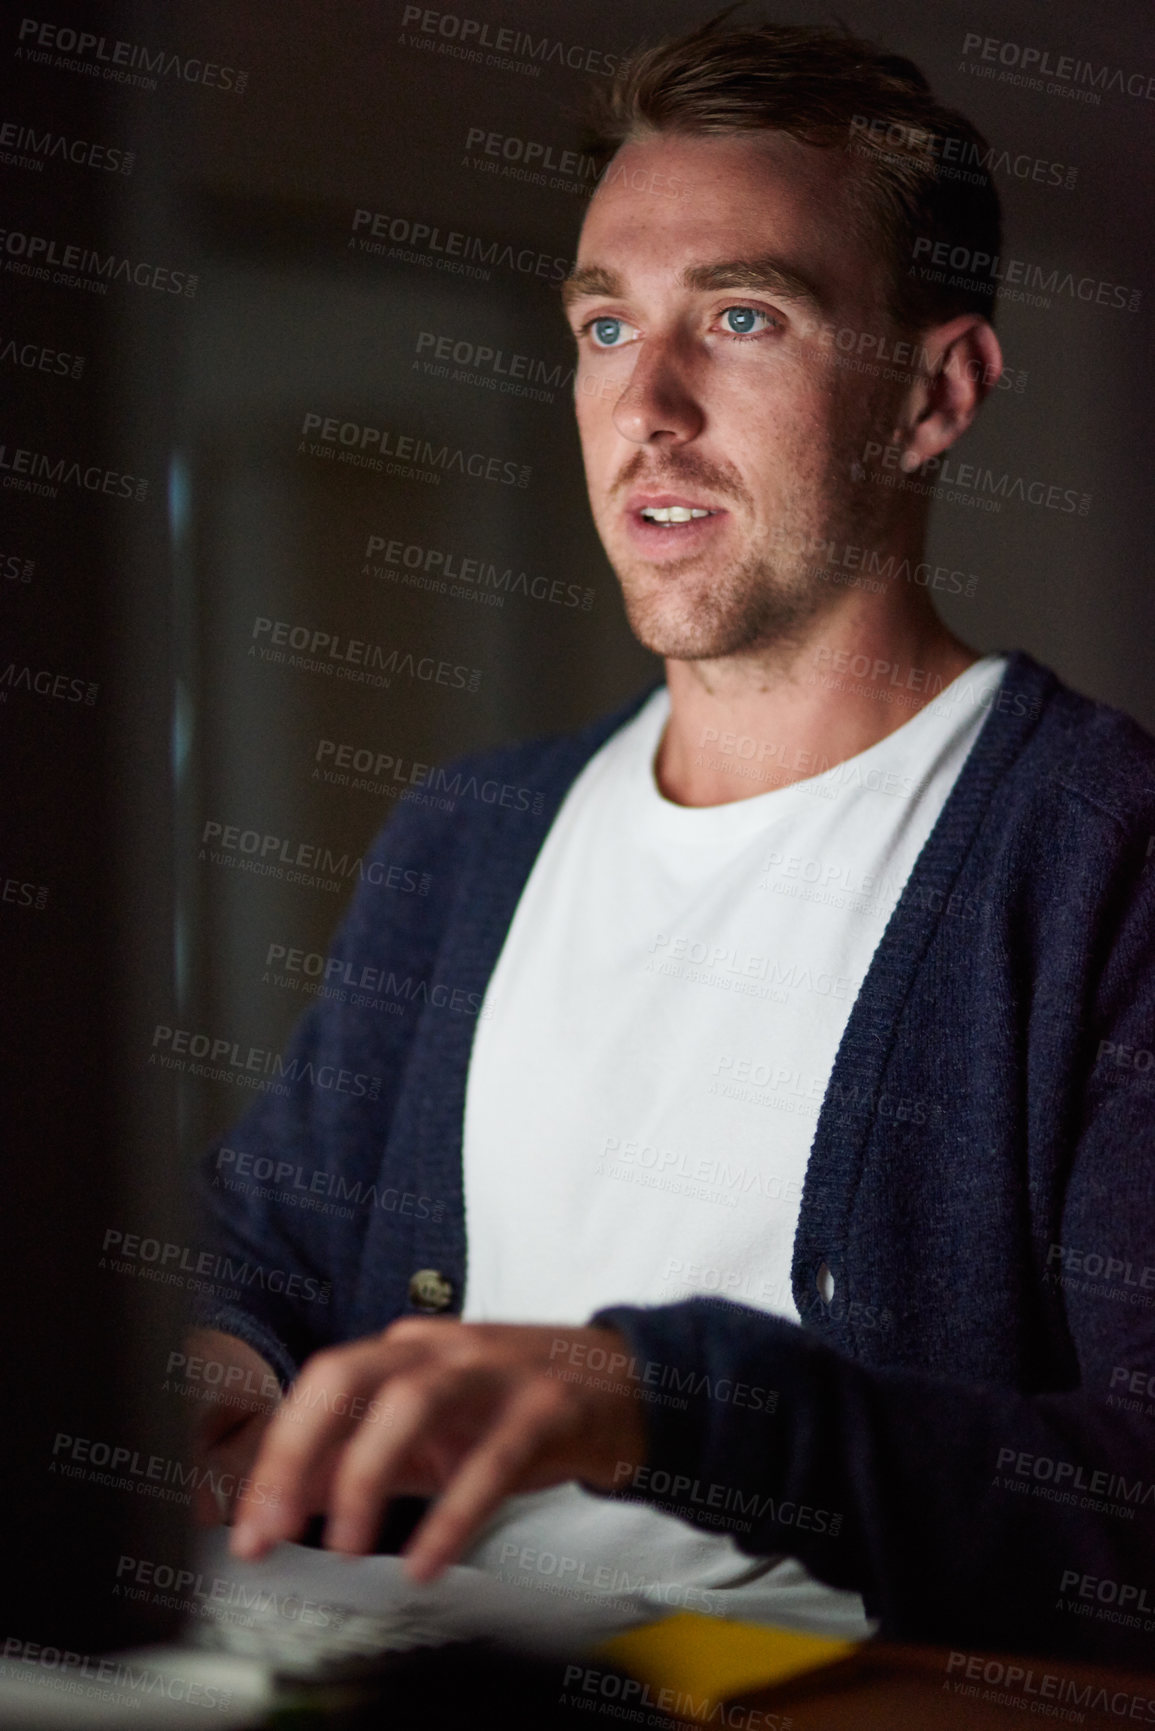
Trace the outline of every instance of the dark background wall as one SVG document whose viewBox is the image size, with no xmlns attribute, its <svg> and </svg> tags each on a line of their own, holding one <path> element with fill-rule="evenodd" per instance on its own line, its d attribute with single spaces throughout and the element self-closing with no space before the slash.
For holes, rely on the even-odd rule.
<svg viewBox="0 0 1155 1731">
<path fill-rule="evenodd" d="M 659 670 L 631 638 L 587 509 L 567 376 L 572 356 L 554 285 L 573 254 L 591 179 L 578 162 L 545 187 L 518 177 L 528 156 L 577 148 L 584 86 L 635 45 L 707 17 L 700 0 L 461 1 L 460 12 L 369 0 L 77 6 L 3 26 L 5 183 L 3 512 L 0 722 L 10 759 L 4 867 L 17 888 L 0 908 L 10 970 L 11 1298 L 58 1293 L 58 1385 L 83 1390 L 91 1424 L 170 1427 L 151 1397 L 178 1297 L 98 1274 L 95 1241 L 109 1226 L 178 1232 L 172 1173 L 251 1096 L 150 1063 L 173 1027 L 272 1051 L 303 1007 L 305 972 L 278 986 L 270 946 L 319 955 L 350 895 L 357 860 L 412 770 L 471 747 L 573 725 L 606 709 Z M 942 611 L 976 649 L 1025 646 L 1075 685 L 1155 725 L 1145 474 L 1155 268 L 1150 221 L 1155 48 L 1146 7 L 842 0 L 839 18 L 919 62 L 942 98 L 966 110 L 1001 153 L 1007 258 L 1112 288 L 1103 305 L 1059 288 L 1043 304 L 1007 303 L 999 314 L 1011 385 L 996 391 L 958 455 L 997 471 L 1089 496 L 1079 515 L 1008 500 L 996 514 L 944 501 L 933 522 L 931 557 L 975 580 Z M 482 457 L 496 479 L 434 466 L 423 478 L 344 463 L 311 416 Z M 353 682 L 322 649 L 312 671 L 261 658 L 273 625 L 399 652 L 388 685 Z M 381 554 L 391 541 L 494 571 L 460 595 L 406 586 Z M 136 280 L 102 282 L 98 265 L 37 277 L 17 234 L 129 260 Z M 152 1367 L 144 1374 L 98 1374 L 111 1304 Z M 18 448 L 114 479 L 14 487 Z M 525 357 L 539 397 L 503 393 L 479 346 Z M 296 857 L 301 846 L 331 856 L 322 887 L 246 867 Z M 323 779 L 342 745 L 390 761 L 359 787 Z M 406 672 L 405 655 L 467 669 L 460 687 Z M 469 236 L 474 274 L 443 269 L 448 232 Z M 359 246 L 374 225 L 354 213 L 371 211 L 405 256 Z M 102 58 L 116 40 L 144 48 L 157 69 Z M 59 1394 L 36 1422 L 58 1431 L 79 1423 Z M 778 18 L 830 23 L 827 7 L 798 0 Z M 103 148 L 87 159 L 44 147 L 47 134 Z M 443 338 L 457 357 L 440 377 L 422 366 Z M 37 1507 L 60 1509 L 65 1491 L 41 1474 Z M 86 47 L 51 31 L 91 32 L 106 47 Z M 498 134 L 500 155 L 485 156 L 478 135 Z"/>
</svg>

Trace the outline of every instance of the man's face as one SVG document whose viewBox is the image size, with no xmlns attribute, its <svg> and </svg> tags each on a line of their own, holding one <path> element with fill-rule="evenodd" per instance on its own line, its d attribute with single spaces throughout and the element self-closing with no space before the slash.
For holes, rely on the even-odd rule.
<svg viewBox="0 0 1155 1731">
<path fill-rule="evenodd" d="M 621 583 L 632 629 L 649 649 L 674 658 L 703 659 L 755 652 L 789 638 L 841 593 L 813 574 L 826 539 L 877 546 L 895 497 L 852 478 L 867 438 L 887 438 L 906 385 L 836 364 L 835 331 L 895 333 L 884 307 L 886 277 L 878 250 L 852 220 L 853 185 L 845 156 L 771 132 L 713 137 L 667 135 L 622 147 L 590 205 L 565 300 L 579 350 L 574 399 L 595 525 Z M 690 521 L 660 521 L 652 513 L 672 508 Z"/>
</svg>

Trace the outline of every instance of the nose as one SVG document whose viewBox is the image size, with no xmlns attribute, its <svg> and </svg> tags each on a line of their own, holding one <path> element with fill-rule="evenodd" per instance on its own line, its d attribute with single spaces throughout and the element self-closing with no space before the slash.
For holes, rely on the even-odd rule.
<svg viewBox="0 0 1155 1731">
<path fill-rule="evenodd" d="M 652 442 L 674 445 L 688 442 L 699 434 L 703 425 L 703 417 L 672 342 L 651 337 L 640 343 L 631 376 L 614 408 L 612 420 L 620 434 L 629 441 L 642 445 Z"/>
</svg>

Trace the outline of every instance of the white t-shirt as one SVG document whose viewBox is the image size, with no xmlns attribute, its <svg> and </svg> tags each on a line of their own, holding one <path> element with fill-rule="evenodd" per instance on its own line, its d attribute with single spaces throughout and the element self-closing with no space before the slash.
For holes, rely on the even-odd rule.
<svg viewBox="0 0 1155 1731">
<path fill-rule="evenodd" d="M 587 762 L 565 798 L 520 899 L 479 1017 L 468 1077 L 463 1141 L 468 1267 L 465 1320 L 579 1324 L 608 1303 L 660 1304 L 712 1293 L 798 1321 L 789 1275 L 803 1181 L 819 1113 L 844 1028 L 882 932 L 987 714 L 1005 668 L 1005 657 L 986 656 L 877 745 L 819 776 L 723 805 L 687 808 L 665 799 L 652 770 L 670 707 L 665 686 Z M 469 1559 L 513 1579 L 542 1571 L 523 1555 L 575 1555 L 670 1587 L 722 1589 L 723 1612 L 839 1633 L 867 1633 L 860 1597 L 820 1586 L 795 1562 L 752 1563 L 728 1538 L 699 1532 L 658 1511 L 611 1503 L 569 1486 L 508 1501 Z M 729 758 L 740 770 L 745 746 L 736 740 Z"/>
</svg>

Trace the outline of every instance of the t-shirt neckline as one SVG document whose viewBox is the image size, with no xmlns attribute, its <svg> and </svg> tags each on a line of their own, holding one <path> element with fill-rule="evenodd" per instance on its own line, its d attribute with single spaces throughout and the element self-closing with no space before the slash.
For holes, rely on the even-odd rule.
<svg viewBox="0 0 1155 1731">
<path fill-rule="evenodd" d="M 817 774 L 720 805 L 689 807 L 668 799 L 659 788 L 655 773 L 655 758 L 670 712 L 669 686 L 660 684 L 627 728 L 620 744 L 629 752 L 628 774 L 629 809 L 635 822 L 652 833 L 684 842 L 718 843 L 767 830 L 819 800 L 828 804 L 845 795 L 847 783 L 866 785 L 914 758 L 922 773 L 960 733 L 989 714 L 992 699 L 1005 674 L 1008 658 L 1001 652 L 982 655 L 905 722 L 868 748 Z M 735 753 L 736 773 L 744 760 Z"/>
</svg>

